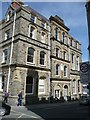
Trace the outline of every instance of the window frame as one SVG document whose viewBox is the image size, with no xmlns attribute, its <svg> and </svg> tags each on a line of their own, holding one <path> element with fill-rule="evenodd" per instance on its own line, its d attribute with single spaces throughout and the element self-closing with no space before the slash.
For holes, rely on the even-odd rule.
<svg viewBox="0 0 90 120">
<path fill-rule="evenodd" d="M 45 65 L 45 54 L 47 54 L 43 51 L 40 51 L 40 65 Z M 44 56 L 41 56 L 42 55 Z"/>
<path fill-rule="evenodd" d="M 3 51 L 3 54 L 2 63 L 6 63 L 6 62 L 8 58 L 8 49 L 5 48 Z"/>
<path fill-rule="evenodd" d="M 67 67 L 68 66 L 64 65 L 64 77 L 67 77 Z"/>
<path fill-rule="evenodd" d="M 41 35 L 41 42 L 44 43 L 45 43 L 45 32 L 42 32 Z"/>
<path fill-rule="evenodd" d="M 0 75 L 0 91 L 3 91 L 4 87 L 4 77 L 1 73 Z"/>
<path fill-rule="evenodd" d="M 30 38 L 35 39 L 35 27 L 31 26 L 30 29 Z"/>
<path fill-rule="evenodd" d="M 34 63 L 35 61 L 34 62 L 35 53 L 35 49 L 31 47 L 28 48 L 27 56 L 27 63 Z M 28 57 L 31 57 L 32 59 L 32 61 L 28 61 L 29 58 Z M 32 53 L 33 50 L 33 53 L 34 54 L 30 54 L 29 52 L 31 51 L 28 50 L 32 50 L 31 53 Z"/>
<path fill-rule="evenodd" d="M 34 78 L 31 76 L 27 76 L 26 79 L 26 94 L 29 95 L 34 93 Z M 29 85 L 32 89 L 30 90 L 33 92 L 27 92 L 27 85 Z M 29 79 L 32 78 L 32 84 L 27 84 L 27 79 L 31 80 Z M 31 86 L 32 86 L 33 87 L 31 87 Z"/>
<path fill-rule="evenodd" d="M 39 79 L 39 92 L 38 90 L 39 94 L 39 95 L 44 94 L 45 94 L 45 80 L 43 79 Z M 43 91 L 40 91 L 40 87 L 42 89 L 43 87 Z M 40 81 L 41 81 L 41 82 L 40 83 Z M 42 85 L 42 83 L 43 83 L 43 84 Z"/>
<path fill-rule="evenodd" d="M 58 59 L 59 55 L 59 48 L 56 47 L 56 56 Z"/>
<path fill-rule="evenodd" d="M 30 19 L 32 23 L 35 23 L 35 17 L 32 13 Z"/>
<path fill-rule="evenodd" d="M 56 76 L 59 76 L 59 64 L 56 64 Z"/>
<path fill-rule="evenodd" d="M 9 28 L 6 32 L 5 30 L 5 40 L 6 40 L 10 38 L 10 30 Z"/>
</svg>

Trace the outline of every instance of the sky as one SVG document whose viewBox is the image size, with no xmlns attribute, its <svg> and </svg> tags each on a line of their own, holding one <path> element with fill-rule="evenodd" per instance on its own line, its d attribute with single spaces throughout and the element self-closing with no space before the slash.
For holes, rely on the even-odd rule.
<svg viewBox="0 0 90 120">
<path fill-rule="evenodd" d="M 88 45 L 88 35 L 87 18 L 85 4 L 85 0 L 60 0 L 60 3 L 59 1 L 58 3 L 59 0 L 51 0 L 47 2 L 43 2 L 40 0 L 38 2 L 35 0 L 29 0 L 31 1 L 27 0 L 26 2 L 23 0 L 23 2 L 31 7 L 38 12 L 44 16 L 49 19 L 49 17 L 52 15 L 53 16 L 57 15 L 61 17 L 64 21 L 65 25 L 70 28 L 69 34 L 81 43 L 82 56 L 82 60 L 83 62 L 88 61 L 88 49 L 87 51 Z M 10 2 L 7 2 L 7 0 L 2 0 L 0 4 L 1 5 L 0 16 L 0 21 L 3 18 L 5 18 L 5 14 L 9 5 L 10 5 Z M 48 0 L 44 0 L 46 1 Z M 65 2 L 62 2 L 63 1 Z"/>
</svg>

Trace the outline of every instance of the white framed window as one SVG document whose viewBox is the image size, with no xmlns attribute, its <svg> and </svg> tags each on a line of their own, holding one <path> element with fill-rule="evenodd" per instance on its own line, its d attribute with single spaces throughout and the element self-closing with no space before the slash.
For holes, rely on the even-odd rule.
<svg viewBox="0 0 90 120">
<path fill-rule="evenodd" d="M 45 33 L 43 32 L 42 31 L 41 38 L 42 43 L 45 43 Z"/>
<path fill-rule="evenodd" d="M 9 39 L 10 37 L 10 29 L 6 31 L 5 34 L 5 40 Z"/>
<path fill-rule="evenodd" d="M 30 47 L 31 48 L 28 48 L 27 61 L 28 62 L 34 63 L 34 55 L 35 49 L 34 49 Z"/>
<path fill-rule="evenodd" d="M 45 94 L 45 79 L 39 79 L 39 94 Z"/>
<path fill-rule="evenodd" d="M 64 77 L 67 77 L 67 66 L 64 66 Z"/>
<path fill-rule="evenodd" d="M 34 90 L 34 78 L 30 76 L 27 76 L 26 81 L 26 94 L 33 94 Z"/>
<path fill-rule="evenodd" d="M 40 63 L 41 65 L 45 65 L 45 53 L 46 52 L 42 51 L 40 53 Z"/>
<path fill-rule="evenodd" d="M 32 26 L 31 25 L 30 32 L 30 37 L 34 39 L 35 37 L 35 28 Z"/>
<path fill-rule="evenodd" d="M 4 48 L 3 53 L 2 63 L 5 63 L 7 60 L 8 52 L 6 48 L 5 50 Z"/>
</svg>

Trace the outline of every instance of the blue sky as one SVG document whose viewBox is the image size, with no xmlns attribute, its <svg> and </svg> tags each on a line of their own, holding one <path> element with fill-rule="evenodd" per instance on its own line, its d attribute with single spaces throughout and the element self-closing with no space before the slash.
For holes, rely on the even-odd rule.
<svg viewBox="0 0 90 120">
<path fill-rule="evenodd" d="M 88 45 L 88 34 L 87 21 L 86 10 L 85 6 L 85 2 L 25 2 L 25 4 L 27 4 L 34 9 L 43 15 L 47 18 L 49 19 L 50 16 L 53 15 L 51 16 L 57 15 L 61 17 L 64 21 L 65 25 L 69 27 L 70 29 L 69 34 L 72 36 L 82 44 L 81 48 L 82 50 L 82 61 L 87 61 L 88 59 L 88 49 L 87 51 Z M 0 20 L 5 17 L 5 13 L 10 3 L 8 2 L 2 2 L 2 10 L 0 14 L 1 14 L 0 16 Z"/>
</svg>

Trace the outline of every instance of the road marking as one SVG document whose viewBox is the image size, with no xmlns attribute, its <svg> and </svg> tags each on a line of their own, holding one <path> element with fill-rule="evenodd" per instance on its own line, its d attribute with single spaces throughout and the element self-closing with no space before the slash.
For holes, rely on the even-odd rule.
<svg viewBox="0 0 90 120">
<path fill-rule="evenodd" d="M 23 116 L 23 114 L 22 114 L 15 120 L 17 120 Z"/>
<path fill-rule="evenodd" d="M 22 112 L 14 113 L 18 115 L 20 115 L 16 120 L 17 120 L 20 118 L 24 115 L 32 118 L 39 118 L 31 115 L 27 115 L 27 114 L 22 114 Z M 16 111 L 12 110 L 12 112 L 16 112 Z M 21 114 L 21 115 L 20 114 Z"/>
<path fill-rule="evenodd" d="M 22 114 L 33 118 L 37 118 L 39 117 L 31 116 L 33 115 Z"/>
</svg>

